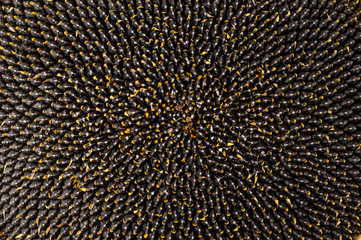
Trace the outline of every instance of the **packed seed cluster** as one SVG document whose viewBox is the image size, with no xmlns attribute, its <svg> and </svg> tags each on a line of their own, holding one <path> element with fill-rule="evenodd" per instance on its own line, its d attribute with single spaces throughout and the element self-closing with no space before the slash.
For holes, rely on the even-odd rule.
<svg viewBox="0 0 361 240">
<path fill-rule="evenodd" d="M 205 239 L 209 240 L 244 239 L 351 239 L 361 231 L 361 20 L 360 5 L 353 1 L 327 0 L 98 0 L 1 0 L 0 8 L 0 239 L 151 239 Z"/>
</svg>

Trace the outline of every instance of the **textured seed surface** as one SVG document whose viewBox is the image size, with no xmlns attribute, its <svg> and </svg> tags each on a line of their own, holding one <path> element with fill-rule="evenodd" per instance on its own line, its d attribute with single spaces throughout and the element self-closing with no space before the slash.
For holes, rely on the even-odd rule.
<svg viewBox="0 0 361 240">
<path fill-rule="evenodd" d="M 0 239 L 136 239 L 165 240 L 200 239 L 214 240 L 243 239 L 354 239 L 361 231 L 361 8 L 359 1 L 334 0 L 90 0 L 1 0 L 0 8 Z"/>
</svg>

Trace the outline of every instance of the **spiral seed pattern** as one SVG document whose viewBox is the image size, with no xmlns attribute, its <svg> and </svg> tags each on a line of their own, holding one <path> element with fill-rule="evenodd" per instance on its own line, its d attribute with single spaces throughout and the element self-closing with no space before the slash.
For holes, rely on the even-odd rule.
<svg viewBox="0 0 361 240">
<path fill-rule="evenodd" d="M 0 8 L 0 239 L 117 239 L 182 240 L 207 239 L 211 240 L 246 239 L 353 239 L 361 230 L 361 8 L 358 1 L 336 0 L 43 0 L 1 0 Z"/>
</svg>

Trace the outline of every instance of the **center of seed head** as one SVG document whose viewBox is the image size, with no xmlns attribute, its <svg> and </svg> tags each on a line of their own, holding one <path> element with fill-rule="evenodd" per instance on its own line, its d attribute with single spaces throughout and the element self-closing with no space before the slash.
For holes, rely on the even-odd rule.
<svg viewBox="0 0 361 240">
<path fill-rule="evenodd" d="M 176 122 L 181 124 L 182 129 L 187 132 L 188 132 L 191 137 L 194 138 L 196 137 L 196 133 L 195 124 L 196 123 L 198 118 L 199 118 L 197 108 L 191 104 L 188 103 L 188 101 L 180 101 L 174 106 L 175 116 L 177 116 Z"/>
</svg>

